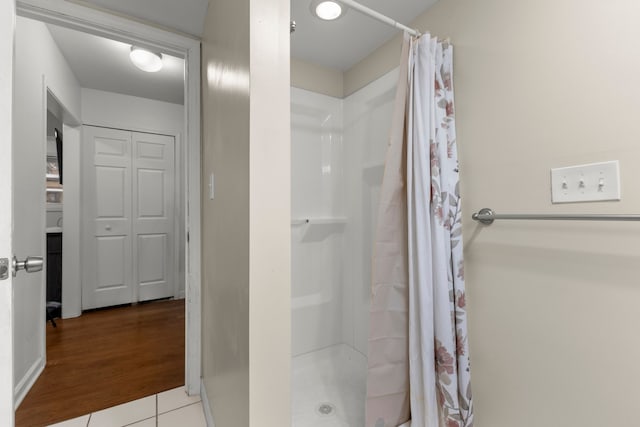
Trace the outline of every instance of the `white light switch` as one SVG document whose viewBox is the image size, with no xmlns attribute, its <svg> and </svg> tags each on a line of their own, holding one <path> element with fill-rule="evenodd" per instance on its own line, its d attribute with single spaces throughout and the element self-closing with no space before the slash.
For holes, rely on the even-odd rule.
<svg viewBox="0 0 640 427">
<path fill-rule="evenodd" d="M 209 179 L 209 185 L 208 183 L 209 189 L 209 199 L 212 200 L 214 199 L 214 192 L 215 188 L 214 183 L 215 185 L 214 179 L 214 175 L 215 174 L 211 173 Z"/>
<path fill-rule="evenodd" d="M 566 203 L 596 201 L 621 200 L 620 188 L 619 167 L 619 161 L 609 161 L 606 162 L 551 169 L 552 203 Z"/>
</svg>

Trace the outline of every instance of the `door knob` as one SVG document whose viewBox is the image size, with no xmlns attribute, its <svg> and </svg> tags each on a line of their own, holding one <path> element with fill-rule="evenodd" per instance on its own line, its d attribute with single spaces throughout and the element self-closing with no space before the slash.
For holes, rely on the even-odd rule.
<svg viewBox="0 0 640 427">
<path fill-rule="evenodd" d="M 42 271 L 44 262 L 42 257 L 31 256 L 27 257 L 24 261 L 19 261 L 14 255 L 13 260 L 13 276 L 15 277 L 18 271 L 24 270 L 28 273 L 32 273 Z"/>
</svg>

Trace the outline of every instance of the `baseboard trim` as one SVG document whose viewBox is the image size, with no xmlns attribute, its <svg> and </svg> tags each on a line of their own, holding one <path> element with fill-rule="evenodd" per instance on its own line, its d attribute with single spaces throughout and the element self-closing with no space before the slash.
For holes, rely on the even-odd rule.
<svg viewBox="0 0 640 427">
<path fill-rule="evenodd" d="M 205 417 L 206 422 L 208 427 L 215 427 L 211 408 L 204 383 L 201 378 L 201 390 L 200 392 L 203 410 Z"/>
<path fill-rule="evenodd" d="M 45 362 L 44 358 L 40 357 L 35 362 L 29 369 L 27 373 L 23 378 L 16 386 L 14 390 L 14 409 L 17 409 L 43 371 L 45 367 Z"/>
</svg>

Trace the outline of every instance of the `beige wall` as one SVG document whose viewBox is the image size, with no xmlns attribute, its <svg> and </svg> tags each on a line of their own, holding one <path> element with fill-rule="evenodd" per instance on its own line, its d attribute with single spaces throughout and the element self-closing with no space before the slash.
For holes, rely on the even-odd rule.
<svg viewBox="0 0 640 427">
<path fill-rule="evenodd" d="M 297 59 L 291 57 L 291 86 L 334 97 L 341 98 L 344 96 L 344 74 L 342 71 L 313 64 Z"/>
<path fill-rule="evenodd" d="M 455 79 L 458 139 L 461 153 L 462 188 L 465 207 L 466 277 L 469 298 L 471 354 L 477 427 L 537 427 L 634 425 L 634 415 L 628 411 L 638 405 L 637 381 L 640 377 L 640 341 L 636 337 L 640 322 L 639 249 L 640 223 L 498 222 L 489 227 L 481 227 L 469 220 L 472 212 L 486 206 L 502 212 L 527 213 L 532 212 L 639 213 L 640 193 L 634 188 L 639 180 L 640 132 L 640 3 L 626 0 L 589 1 L 442 0 L 413 24 L 442 37 L 451 37 L 455 47 Z M 618 158 L 621 162 L 622 201 L 551 206 L 549 168 Z M 396 39 L 344 75 L 346 94 L 397 64 Z"/>
<path fill-rule="evenodd" d="M 203 121 L 202 174 L 202 370 L 203 380 L 216 426 L 249 426 L 249 145 L 249 33 L 237 29 L 246 27 L 249 17 L 249 0 L 210 1 L 202 44 L 202 99 Z M 207 183 L 212 172 L 215 178 L 215 199 L 209 200 Z"/>
<path fill-rule="evenodd" d="M 202 246 L 203 308 L 202 341 L 203 381 L 216 427 L 231 427 L 288 425 L 290 418 L 289 378 L 290 374 L 290 298 L 289 283 L 290 206 L 289 173 L 290 169 L 289 106 L 289 3 L 285 0 L 211 0 L 207 16 L 202 48 L 203 128 L 203 178 L 202 212 L 203 240 Z M 207 186 L 211 172 L 215 177 L 215 198 L 210 201 Z"/>
<path fill-rule="evenodd" d="M 400 34 L 381 46 L 374 52 L 357 63 L 350 69 L 344 72 L 343 81 L 343 89 L 345 97 L 350 95 L 361 89 L 373 81 L 383 76 L 388 72 L 397 67 L 400 55 L 402 40 L 402 35 Z"/>
</svg>

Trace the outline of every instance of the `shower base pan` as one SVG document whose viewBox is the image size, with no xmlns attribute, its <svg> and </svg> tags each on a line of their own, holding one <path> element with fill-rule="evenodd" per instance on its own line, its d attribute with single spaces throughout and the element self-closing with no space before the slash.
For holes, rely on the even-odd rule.
<svg viewBox="0 0 640 427">
<path fill-rule="evenodd" d="M 293 358 L 292 383 L 292 427 L 359 427 L 364 425 L 367 361 L 363 355 L 348 345 L 340 344 L 298 356 Z"/>
</svg>

